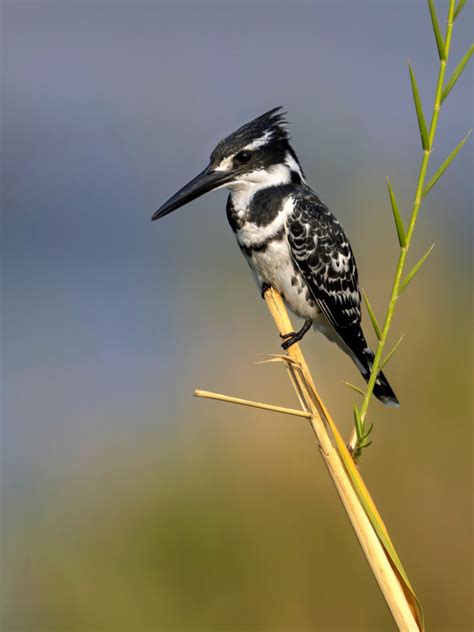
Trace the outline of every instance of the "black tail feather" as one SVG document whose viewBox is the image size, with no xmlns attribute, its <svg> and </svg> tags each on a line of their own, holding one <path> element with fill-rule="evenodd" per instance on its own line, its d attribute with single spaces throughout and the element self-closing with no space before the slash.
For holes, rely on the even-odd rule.
<svg viewBox="0 0 474 632">
<path fill-rule="evenodd" d="M 357 326 L 346 332 L 348 335 L 344 337 L 344 342 L 347 346 L 350 354 L 353 360 L 359 369 L 367 383 L 369 380 L 374 356 L 365 339 L 364 335 L 360 326 Z M 399 407 L 399 401 L 389 383 L 383 372 L 379 371 L 374 387 L 373 394 L 385 405 L 391 407 Z"/>
<path fill-rule="evenodd" d="M 373 394 L 385 405 L 391 407 L 399 407 L 399 401 L 388 381 L 383 372 L 379 372 L 376 381 L 374 385 Z M 368 381 L 370 373 L 363 377 Z M 372 360 L 374 356 L 371 351 Z"/>
</svg>

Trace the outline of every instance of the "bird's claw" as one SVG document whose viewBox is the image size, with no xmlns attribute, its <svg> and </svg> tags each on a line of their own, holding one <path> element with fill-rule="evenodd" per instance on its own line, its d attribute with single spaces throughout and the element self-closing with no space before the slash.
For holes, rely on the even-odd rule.
<svg viewBox="0 0 474 632">
<path fill-rule="evenodd" d="M 292 333 L 281 335 L 283 334 L 280 334 L 284 341 L 281 345 L 284 350 L 287 350 L 301 338 L 294 332 L 290 332 Z"/>
</svg>

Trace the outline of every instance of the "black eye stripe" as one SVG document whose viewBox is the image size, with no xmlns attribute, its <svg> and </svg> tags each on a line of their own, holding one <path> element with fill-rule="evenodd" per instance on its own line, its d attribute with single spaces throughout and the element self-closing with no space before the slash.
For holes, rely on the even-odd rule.
<svg viewBox="0 0 474 632">
<path fill-rule="evenodd" d="M 252 154 L 250 151 L 244 150 L 239 152 L 235 155 L 235 160 L 241 164 L 243 164 L 248 163 L 252 156 Z"/>
</svg>

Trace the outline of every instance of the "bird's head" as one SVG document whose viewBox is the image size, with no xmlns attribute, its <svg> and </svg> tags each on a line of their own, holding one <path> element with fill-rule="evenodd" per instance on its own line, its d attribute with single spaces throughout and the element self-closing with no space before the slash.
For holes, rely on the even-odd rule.
<svg viewBox="0 0 474 632">
<path fill-rule="evenodd" d="M 152 220 L 158 219 L 210 191 L 226 187 L 233 190 L 303 182 L 304 175 L 295 153 L 289 143 L 286 119 L 279 106 L 244 125 L 218 143 L 211 155 L 209 165 L 199 174 L 162 205 L 152 216 Z"/>
</svg>

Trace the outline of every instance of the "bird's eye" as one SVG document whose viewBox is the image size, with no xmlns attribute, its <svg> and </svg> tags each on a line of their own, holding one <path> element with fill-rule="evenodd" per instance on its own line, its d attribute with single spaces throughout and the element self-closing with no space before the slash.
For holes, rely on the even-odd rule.
<svg viewBox="0 0 474 632">
<path fill-rule="evenodd" d="M 239 152 L 235 155 L 235 159 L 241 164 L 244 164 L 250 161 L 252 155 L 250 151 L 249 151 L 244 150 Z"/>
</svg>

